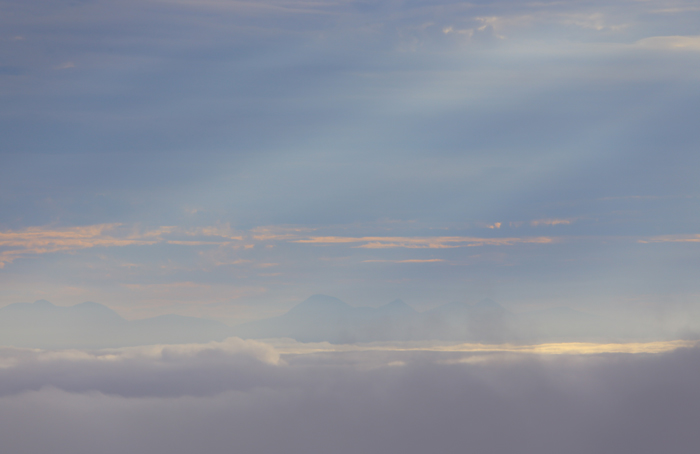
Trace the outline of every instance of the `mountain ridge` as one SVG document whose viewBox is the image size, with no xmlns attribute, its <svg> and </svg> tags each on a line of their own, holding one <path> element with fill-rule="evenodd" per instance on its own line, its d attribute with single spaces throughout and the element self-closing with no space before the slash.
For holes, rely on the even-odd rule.
<svg viewBox="0 0 700 454">
<path fill-rule="evenodd" d="M 566 308 L 557 308 L 521 313 L 512 313 L 491 299 L 483 299 L 474 303 L 452 302 L 420 313 L 399 299 L 376 308 L 351 306 L 336 298 L 325 295 L 314 295 L 282 315 L 237 325 L 233 329 L 237 336 L 248 338 L 288 337 L 303 342 L 353 343 L 358 342 L 422 340 L 440 340 L 493 343 L 569 339 L 580 341 L 609 336 L 601 318 Z"/>
<path fill-rule="evenodd" d="M 602 318 L 563 307 L 520 313 L 513 313 L 491 299 L 483 299 L 472 303 L 452 302 L 421 313 L 399 299 L 377 307 L 356 307 L 332 296 L 316 294 L 299 303 L 282 315 L 240 324 L 232 327 L 215 320 L 169 314 L 138 320 L 126 320 L 109 307 L 96 302 L 85 302 L 70 306 L 57 306 L 45 300 L 38 300 L 33 303 L 16 303 L 0 308 L 0 345 L 37 348 L 103 348 L 155 344 L 197 343 L 222 340 L 232 336 L 255 339 L 268 338 L 291 338 L 301 342 L 355 343 L 360 342 L 441 340 L 446 341 L 488 343 L 521 343 L 565 341 L 587 341 L 610 338 L 611 329 Z"/>
<path fill-rule="evenodd" d="M 217 321 L 171 314 L 138 320 L 126 320 L 111 308 L 100 303 L 90 302 L 79 303 L 72 306 L 57 306 L 45 300 L 38 300 L 33 303 L 16 303 L 0 308 L 0 345 L 10 345 L 18 347 L 37 348 L 110 348 L 163 343 L 168 344 L 206 342 L 223 339 L 232 336 L 230 327 Z"/>
</svg>

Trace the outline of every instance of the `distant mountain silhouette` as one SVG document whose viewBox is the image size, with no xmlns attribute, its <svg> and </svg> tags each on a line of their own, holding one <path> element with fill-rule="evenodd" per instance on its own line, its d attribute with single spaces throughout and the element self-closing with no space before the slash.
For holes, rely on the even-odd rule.
<svg viewBox="0 0 700 454">
<path fill-rule="evenodd" d="M 453 302 L 426 312 L 419 313 L 403 302 L 398 300 L 377 308 L 351 306 L 336 298 L 324 295 L 314 295 L 280 316 L 247 323 L 234 327 L 234 333 L 241 338 L 262 338 L 287 337 L 303 342 L 315 342 L 348 343 L 382 341 L 437 340 L 490 343 L 517 342 L 599 340 L 611 332 L 606 322 L 598 317 L 565 308 L 557 308 L 518 314 L 512 313 L 490 299 L 485 299 L 472 304 L 461 302 Z"/>
<path fill-rule="evenodd" d="M 438 340 L 461 342 L 500 343 L 507 342 L 518 343 L 609 340 L 614 327 L 603 319 L 566 308 L 558 308 L 515 314 L 488 298 L 475 303 L 453 302 L 425 312 L 418 312 L 402 301 L 396 300 L 377 308 L 352 306 L 332 296 L 314 295 L 280 316 L 246 323 L 233 328 L 216 321 L 176 315 L 166 315 L 140 320 L 128 321 L 111 309 L 98 303 L 88 302 L 62 308 L 42 299 L 33 303 L 19 303 L 0 308 L 0 345 L 37 348 L 85 348 L 89 349 L 157 344 L 197 343 L 222 340 L 233 335 L 243 338 L 291 338 L 301 342 L 353 343 L 357 342 Z"/>
<path fill-rule="evenodd" d="M 101 348 L 156 344 L 170 344 L 207 342 L 215 340 L 222 340 L 233 335 L 231 327 L 216 321 L 173 315 L 167 315 L 135 321 L 128 321 L 106 306 L 92 302 L 81 303 L 70 307 L 61 307 L 44 300 L 40 300 L 33 303 L 15 303 L 0 309 L 0 345 L 36 348 Z"/>
<path fill-rule="evenodd" d="M 417 313 L 406 304 L 398 300 L 376 309 L 368 307 L 353 307 L 336 298 L 323 295 L 314 295 L 296 306 L 284 315 L 240 325 L 233 330 L 240 337 L 249 338 L 288 337 L 303 342 L 328 341 L 334 343 L 349 343 L 373 340 L 402 340 L 403 328 L 395 325 L 404 323 Z"/>
</svg>

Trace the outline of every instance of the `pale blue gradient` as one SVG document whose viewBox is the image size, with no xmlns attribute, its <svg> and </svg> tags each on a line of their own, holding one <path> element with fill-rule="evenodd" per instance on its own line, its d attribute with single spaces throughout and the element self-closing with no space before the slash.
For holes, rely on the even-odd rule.
<svg viewBox="0 0 700 454">
<path fill-rule="evenodd" d="M 622 313 L 632 317 L 680 320 L 698 316 L 700 242 L 655 242 L 693 239 L 700 231 L 700 134 L 697 129 L 700 107 L 700 13 L 693 2 L 571 2 L 529 5 L 518 2 L 329 2 L 314 4 L 287 2 L 82 2 L 2 1 L 0 49 L 0 231 L 22 232 L 31 227 L 52 230 L 114 222 L 139 231 L 169 226 L 185 231 L 227 225 L 243 239 L 234 244 L 176 244 L 163 240 L 151 245 L 102 246 L 18 255 L 0 270 L 0 305 L 44 298 L 65 306 L 91 299 L 108 305 L 130 319 L 174 312 L 211 317 L 234 323 L 280 314 L 313 293 L 332 294 L 354 305 L 378 306 L 399 297 L 418 309 L 490 297 L 514 311 L 563 305 L 600 314 Z M 259 227 L 323 236 L 354 237 L 549 237 L 553 243 L 430 249 L 368 249 L 345 243 L 325 245 L 294 242 L 300 238 L 255 239 Z M 170 240 L 195 239 L 184 234 Z M 0 252 L 16 247 L 5 243 Z"/>
</svg>

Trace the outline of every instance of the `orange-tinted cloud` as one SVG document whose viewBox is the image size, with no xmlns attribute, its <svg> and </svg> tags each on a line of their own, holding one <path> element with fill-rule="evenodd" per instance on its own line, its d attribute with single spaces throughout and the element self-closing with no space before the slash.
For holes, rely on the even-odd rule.
<svg viewBox="0 0 700 454">
<path fill-rule="evenodd" d="M 530 226 L 537 226 L 544 225 L 548 226 L 561 225 L 569 225 L 574 221 L 571 219 L 540 219 L 538 220 L 534 220 L 530 222 Z"/>
<path fill-rule="evenodd" d="M 12 231 L 0 232 L 0 267 L 21 256 L 49 253 L 72 251 L 88 248 L 97 247 L 125 246 L 134 244 L 145 245 L 153 244 L 160 241 L 161 235 L 170 229 L 166 227 L 137 234 L 123 230 L 121 224 L 100 224 L 89 226 L 71 227 L 59 229 L 55 229 L 40 227 L 31 227 L 18 231 Z"/>
<path fill-rule="evenodd" d="M 363 263 L 425 263 L 444 262 L 444 259 L 417 259 L 395 260 L 381 260 L 377 259 L 375 260 L 364 260 Z"/>
<path fill-rule="evenodd" d="M 700 51 L 700 36 L 694 35 L 688 36 L 657 36 L 645 38 L 640 40 L 635 43 L 636 47 L 653 50 L 668 51 Z"/>
<path fill-rule="evenodd" d="M 700 234 L 692 234 L 688 235 L 665 235 L 650 237 L 638 240 L 638 242 L 643 243 L 652 243 L 675 242 L 700 242 Z"/>
<path fill-rule="evenodd" d="M 433 249 L 480 246 L 508 246 L 520 243 L 532 243 L 547 244 L 557 241 L 552 237 L 531 237 L 487 238 L 455 236 L 451 237 L 351 237 L 326 236 L 322 237 L 310 237 L 302 239 L 293 240 L 293 242 L 300 243 L 323 244 L 347 244 L 364 243 L 353 247 L 370 249 L 393 248 L 429 248 Z"/>
<path fill-rule="evenodd" d="M 265 226 L 263 227 L 258 227 L 251 230 L 252 236 L 254 240 L 262 241 L 279 240 L 294 240 L 299 239 L 301 234 L 310 232 L 316 229 L 311 228 L 298 227 L 280 226 Z"/>
<path fill-rule="evenodd" d="M 113 247 L 135 245 L 151 245 L 162 242 L 179 245 L 194 246 L 231 244 L 232 241 L 241 241 L 243 237 L 234 233 L 229 226 L 216 226 L 185 230 L 172 226 L 163 226 L 152 229 L 142 229 L 117 223 L 85 226 L 58 228 L 50 227 L 29 227 L 21 230 L 0 232 L 0 268 L 18 258 L 33 255 L 63 252 L 71 252 L 94 247 Z M 206 237 L 203 239 L 188 239 L 193 237 Z"/>
<path fill-rule="evenodd" d="M 20 257 L 51 253 L 70 252 L 97 247 L 115 247 L 135 245 L 144 246 L 163 243 L 187 247 L 216 247 L 251 248 L 259 241 L 272 242 L 276 241 L 322 245 L 345 244 L 355 248 L 375 249 L 394 248 L 419 248 L 436 249 L 481 246 L 509 246 L 522 243 L 532 243 L 545 244 L 557 241 L 552 237 L 524 237 L 490 238 L 455 236 L 421 237 L 364 236 L 360 237 L 332 236 L 308 236 L 314 229 L 294 228 L 257 228 L 248 233 L 236 232 L 227 225 L 184 229 L 172 226 L 163 226 L 151 229 L 143 229 L 133 226 L 114 223 L 85 226 L 59 228 L 49 227 L 31 227 L 20 230 L 0 232 L 0 268 Z"/>
</svg>

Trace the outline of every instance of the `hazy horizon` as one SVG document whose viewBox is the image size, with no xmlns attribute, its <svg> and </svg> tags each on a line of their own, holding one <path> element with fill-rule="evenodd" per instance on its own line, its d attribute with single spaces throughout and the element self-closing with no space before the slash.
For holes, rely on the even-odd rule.
<svg viewBox="0 0 700 454">
<path fill-rule="evenodd" d="M 74 348 L 95 349 L 170 344 L 208 343 L 229 338 L 261 339 L 274 344 L 283 338 L 305 343 L 355 344 L 398 343 L 420 349 L 430 349 L 436 341 L 448 345 L 482 344 L 498 346 L 579 343 L 607 344 L 646 343 L 652 346 L 659 342 L 698 340 L 700 328 L 690 320 L 676 325 L 664 319 L 640 323 L 639 319 L 607 318 L 561 306 L 547 309 L 519 312 L 512 312 L 490 298 L 471 303 L 453 302 L 420 312 L 398 299 L 377 307 L 351 305 L 331 296 L 315 294 L 280 315 L 227 326 L 220 320 L 168 314 L 138 319 L 126 319 L 109 307 L 96 302 L 85 302 L 70 306 L 57 306 L 46 300 L 38 300 L 33 303 L 17 303 L 0 308 L 0 345 L 29 348 L 58 349 Z"/>
</svg>

